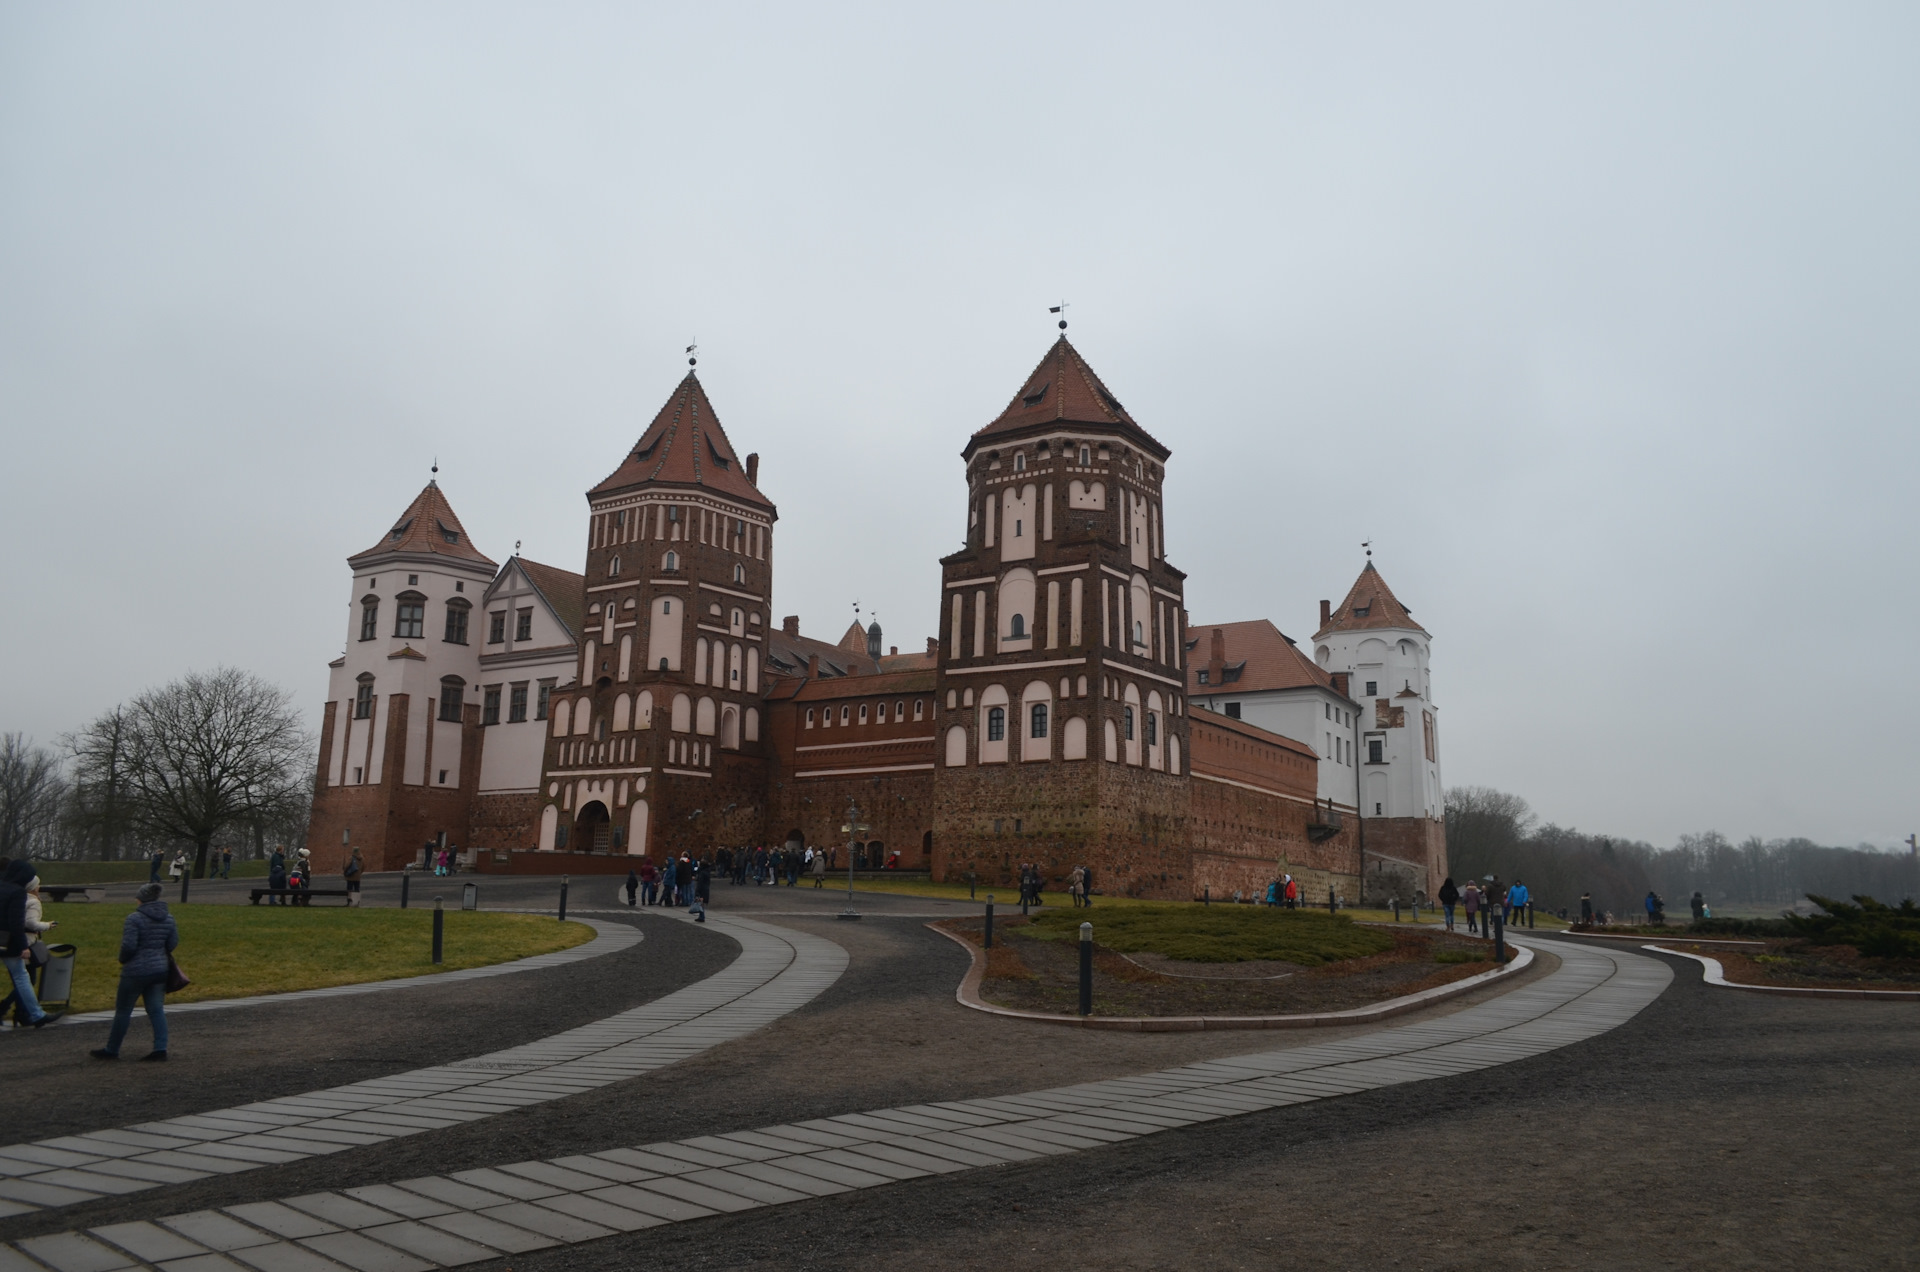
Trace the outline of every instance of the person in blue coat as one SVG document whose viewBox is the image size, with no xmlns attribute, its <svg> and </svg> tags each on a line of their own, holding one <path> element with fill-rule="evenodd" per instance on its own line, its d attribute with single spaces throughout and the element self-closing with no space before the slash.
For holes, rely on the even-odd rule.
<svg viewBox="0 0 1920 1272">
<path fill-rule="evenodd" d="M 90 1053 L 97 1060 L 116 1060 L 129 1027 L 134 1004 L 143 999 L 154 1037 L 153 1050 L 143 1060 L 164 1062 L 168 1057 L 168 1032 L 163 1005 L 171 964 L 171 952 L 179 945 L 177 927 L 161 897 L 161 884 L 149 883 L 138 892 L 139 907 L 124 920 L 120 952 L 121 973 L 116 998 L 115 1013 L 107 1045 Z"/>
</svg>

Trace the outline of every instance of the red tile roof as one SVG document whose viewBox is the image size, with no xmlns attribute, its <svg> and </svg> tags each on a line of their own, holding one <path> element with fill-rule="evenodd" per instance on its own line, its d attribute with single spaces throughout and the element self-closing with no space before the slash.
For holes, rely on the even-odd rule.
<svg viewBox="0 0 1920 1272">
<path fill-rule="evenodd" d="M 589 492 L 590 496 L 651 482 L 701 487 L 772 511 L 773 505 L 746 476 L 744 460 L 732 446 L 695 373 L 689 372 L 617 469 Z"/>
<path fill-rule="evenodd" d="M 440 556 L 492 566 L 496 564 L 474 546 L 436 481 L 430 480 L 379 543 L 347 559 L 352 566 L 364 560 L 394 553 Z"/>
<path fill-rule="evenodd" d="M 936 686 L 936 675 L 928 669 L 903 672 L 875 674 L 853 677 L 824 677 L 804 682 L 782 696 L 804 701 L 890 695 L 898 693 L 931 693 Z"/>
<path fill-rule="evenodd" d="M 1198 704 L 1191 704 L 1193 714 L 1190 718 L 1195 722 L 1221 728 L 1250 738 L 1315 759 L 1321 758 L 1313 748 L 1301 742 L 1210 710 Z"/>
<path fill-rule="evenodd" d="M 1329 619 L 1315 635 L 1316 639 L 1330 632 L 1343 630 L 1402 629 L 1418 631 L 1425 635 L 1430 635 L 1411 618 L 1410 612 L 1399 602 L 1369 559 L 1343 603 L 1331 610 Z"/>
<path fill-rule="evenodd" d="M 584 575 L 521 558 L 517 558 L 522 571 L 543 597 L 577 643 L 582 635 L 586 605 L 586 585 Z"/>
<path fill-rule="evenodd" d="M 1318 686 L 1333 689 L 1332 677 L 1291 643 L 1271 621 L 1262 619 L 1221 624 L 1190 623 L 1187 629 L 1194 642 L 1189 655 L 1188 695 L 1213 695 Z M 1220 657 L 1216 660 L 1213 639 L 1216 632 L 1221 633 Z M 1208 672 L 1208 681 L 1202 684 L 1199 678 L 1202 671 Z"/>
<path fill-rule="evenodd" d="M 1043 357 L 1001 414 L 972 436 L 962 456 L 969 457 L 982 442 L 1030 431 L 1042 431 L 1061 423 L 1077 423 L 1126 432 L 1163 462 L 1171 452 L 1144 430 L 1110 392 L 1063 334 Z"/>
<path fill-rule="evenodd" d="M 810 657 L 819 657 L 821 678 L 849 675 L 863 676 L 875 674 L 881 669 L 876 661 L 865 654 L 864 637 L 858 652 L 836 644 L 775 630 L 768 633 L 767 665 L 770 674 L 797 677 L 807 676 Z"/>
</svg>

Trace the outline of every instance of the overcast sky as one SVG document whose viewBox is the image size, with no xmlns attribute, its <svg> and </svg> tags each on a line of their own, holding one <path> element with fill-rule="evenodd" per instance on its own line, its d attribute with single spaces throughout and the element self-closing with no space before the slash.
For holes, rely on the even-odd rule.
<svg viewBox="0 0 1920 1272">
<path fill-rule="evenodd" d="M 1139 420 L 1168 446 L 1167 543 L 1196 623 L 1266 616 L 1303 641 L 1356 576 L 1369 535 L 1386 579 L 1431 632 L 1445 781 L 1511 789 L 1557 822 L 1664 843 L 1689 830 L 1893 844 L 1915 828 L 1920 248 L 1920 10 L 1909 4 L 1091 5 L 836 6 L 4 4 L 0 3 L 0 518 L 9 552 L 3 727 L 49 741 L 120 699 L 190 668 L 236 663 L 289 687 L 315 724 L 349 623 L 347 555 L 372 545 L 440 463 L 440 482 L 482 551 L 581 567 L 586 490 L 613 469 L 680 377 L 689 341 L 723 423 L 780 509 L 774 610 L 833 640 L 861 601 L 903 649 L 935 632 L 939 557 L 962 543 L 962 445 L 1003 407 L 1055 333 L 1046 306 L 1068 299 L 1072 339 Z"/>
</svg>

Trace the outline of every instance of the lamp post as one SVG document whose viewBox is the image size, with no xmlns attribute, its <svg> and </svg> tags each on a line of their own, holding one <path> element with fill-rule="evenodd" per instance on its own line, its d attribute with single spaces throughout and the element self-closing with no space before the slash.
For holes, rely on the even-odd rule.
<svg viewBox="0 0 1920 1272">
<path fill-rule="evenodd" d="M 847 819 L 840 829 L 848 838 L 847 846 L 848 860 L 848 889 L 847 908 L 836 917 L 843 920 L 857 920 L 862 917 L 854 907 L 853 896 L 854 886 L 854 865 L 853 858 L 854 838 L 869 833 L 871 829 L 870 825 L 859 821 L 859 809 L 850 801 L 846 815 Z"/>
</svg>

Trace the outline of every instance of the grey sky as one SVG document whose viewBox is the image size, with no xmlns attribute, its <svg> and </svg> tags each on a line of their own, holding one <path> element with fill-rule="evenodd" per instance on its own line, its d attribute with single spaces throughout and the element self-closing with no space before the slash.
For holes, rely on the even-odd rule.
<svg viewBox="0 0 1920 1272">
<path fill-rule="evenodd" d="M 1002 407 L 1054 334 L 1045 306 L 1067 298 L 1074 340 L 1132 412 L 1171 448 L 1166 539 L 1197 623 L 1268 615 L 1301 640 L 1353 579 L 1369 534 L 1386 578 L 1432 633 L 1446 780 L 1511 788 L 1559 822 L 1665 842 L 1690 829 L 1890 844 L 1915 829 L 1915 575 L 1920 11 L 1909 5 L 912 6 L 48 5 L 0 3 L 0 523 L 10 550 L 4 727 L 50 739 L 124 696 L 190 667 L 232 661 L 288 685 L 314 720 L 348 623 L 346 555 L 372 544 L 441 460 L 441 483 L 482 550 L 580 567 L 586 489 L 611 470 L 685 369 L 680 348 L 699 337 L 702 377 L 735 444 L 762 453 L 762 486 L 780 506 L 775 610 L 832 639 L 860 598 L 904 649 L 934 632 L 939 557 L 961 543 L 963 443 Z"/>
</svg>

